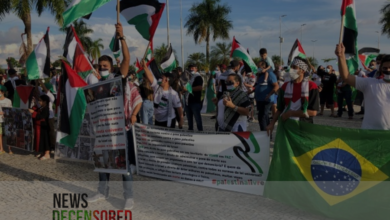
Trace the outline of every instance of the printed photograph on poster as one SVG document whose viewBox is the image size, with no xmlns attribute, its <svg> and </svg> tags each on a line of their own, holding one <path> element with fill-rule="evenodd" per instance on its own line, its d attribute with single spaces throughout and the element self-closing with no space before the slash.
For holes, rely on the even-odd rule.
<svg viewBox="0 0 390 220">
<path fill-rule="evenodd" d="M 91 152 L 92 154 L 91 146 L 91 142 L 90 138 L 86 138 L 82 137 L 79 141 L 80 147 L 79 155 L 79 159 L 84 160 L 90 160 Z"/>
<path fill-rule="evenodd" d="M 8 133 L 8 136 L 6 131 L 6 134 L 7 138 L 7 142 L 6 142 L 8 146 L 11 146 L 16 147 L 16 132 L 11 131 L 11 132 Z"/>
<path fill-rule="evenodd" d="M 122 170 L 126 170 L 126 155 L 125 150 L 97 150 L 93 152 L 93 154 L 92 159 L 94 163 L 95 168 L 98 169 Z"/>
<path fill-rule="evenodd" d="M 78 139 L 74 147 L 74 148 L 67 147 L 68 149 L 67 153 L 67 157 L 71 159 L 78 159 L 79 153 L 79 142 L 80 140 Z"/>
<path fill-rule="evenodd" d="M 7 146 L 19 148 L 24 150 L 33 151 L 33 144 L 34 140 L 33 133 L 33 124 L 32 120 L 31 115 L 28 110 L 17 109 L 13 108 L 3 108 L 4 116 L 4 132 Z"/>
<path fill-rule="evenodd" d="M 81 128 L 79 135 L 80 136 L 91 136 L 91 125 L 90 116 L 89 114 L 85 114 Z"/>
<path fill-rule="evenodd" d="M 33 142 L 32 131 L 27 130 L 26 129 L 24 134 L 26 150 L 31 151 L 32 151 L 33 146 Z"/>
<path fill-rule="evenodd" d="M 19 148 L 23 148 L 24 150 L 25 146 L 25 139 L 24 130 L 17 130 L 16 147 Z"/>
<path fill-rule="evenodd" d="M 55 156 L 58 157 L 62 158 L 67 157 L 68 149 L 68 147 L 64 145 L 57 143 L 56 146 Z"/>
<path fill-rule="evenodd" d="M 114 82 L 107 84 L 102 84 L 102 85 L 87 89 L 84 90 L 84 93 L 88 104 L 89 103 L 98 100 L 108 98 L 110 97 L 121 96 L 122 94 L 120 82 L 121 84 L 121 81 L 116 81 L 118 82 Z"/>
</svg>

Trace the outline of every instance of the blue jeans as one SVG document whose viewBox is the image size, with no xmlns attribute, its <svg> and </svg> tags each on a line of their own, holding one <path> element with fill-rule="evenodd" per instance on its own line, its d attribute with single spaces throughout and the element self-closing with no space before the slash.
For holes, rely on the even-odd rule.
<svg viewBox="0 0 390 220">
<path fill-rule="evenodd" d="M 144 100 L 142 104 L 141 110 L 140 111 L 141 115 L 142 123 L 145 124 L 153 125 L 154 105 L 153 102 L 149 100 Z"/>
<path fill-rule="evenodd" d="M 195 118 L 197 125 L 198 132 L 199 131 L 203 131 L 203 128 L 201 115 L 202 103 L 188 103 L 188 104 L 186 107 L 187 116 L 189 129 L 191 132 L 193 129 L 193 118 Z"/>
<path fill-rule="evenodd" d="M 341 117 L 343 113 L 343 103 L 344 99 L 345 99 L 348 109 L 348 114 L 350 117 L 353 116 L 353 112 L 352 97 L 352 91 L 350 90 L 348 91 L 341 91 L 341 93 L 338 93 L 338 113 L 337 115 Z"/>
<path fill-rule="evenodd" d="M 134 146 L 133 139 L 132 130 L 128 130 L 130 131 L 127 131 L 128 145 L 128 159 L 129 157 L 128 169 L 129 173 L 122 175 L 124 193 L 123 194 L 125 199 L 133 198 L 133 194 L 132 185 L 133 178 L 131 173 L 130 164 L 133 164 L 132 161 L 133 157 L 134 159 L 134 165 L 135 163 L 135 159 Z M 110 177 L 110 173 L 99 173 L 99 181 L 98 192 L 106 196 L 106 198 L 108 197 L 109 193 L 109 187 L 108 185 Z"/>
<path fill-rule="evenodd" d="M 273 104 L 272 102 L 266 101 L 257 101 L 256 104 L 257 102 L 258 118 L 261 132 L 262 131 L 266 131 L 266 127 L 268 126 L 270 122 L 269 115 L 270 109 Z"/>
</svg>

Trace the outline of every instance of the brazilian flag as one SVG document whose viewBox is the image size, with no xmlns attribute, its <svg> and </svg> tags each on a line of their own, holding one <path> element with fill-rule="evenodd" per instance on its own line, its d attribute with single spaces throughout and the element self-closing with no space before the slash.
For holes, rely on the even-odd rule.
<svg viewBox="0 0 390 220">
<path fill-rule="evenodd" d="M 335 219 L 390 219 L 390 186 L 389 182 L 390 170 L 390 132 L 369 130 L 349 129 L 318 125 L 290 120 L 279 122 L 272 161 L 264 192 L 265 196 L 304 210 L 320 214 Z"/>
</svg>

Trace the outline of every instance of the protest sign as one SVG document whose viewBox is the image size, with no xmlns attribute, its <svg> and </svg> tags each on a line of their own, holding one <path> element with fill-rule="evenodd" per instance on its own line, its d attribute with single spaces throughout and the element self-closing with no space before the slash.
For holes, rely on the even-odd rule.
<svg viewBox="0 0 390 220">
<path fill-rule="evenodd" d="M 85 113 L 83 121 L 80 130 L 78 139 L 73 149 L 59 143 L 57 143 L 55 154 L 55 159 L 65 159 L 81 161 L 86 161 L 84 162 L 92 161 L 92 156 L 95 139 L 93 133 L 92 126 L 89 113 Z"/>
<path fill-rule="evenodd" d="M 134 136 L 136 141 L 138 174 L 147 176 L 175 181 L 187 181 L 192 184 L 258 195 L 262 195 L 269 168 L 269 138 L 265 132 L 210 133 L 204 132 L 192 132 L 146 125 L 136 124 L 134 127 Z"/>
<path fill-rule="evenodd" d="M 33 123 L 32 119 L 31 114 L 28 109 L 24 109 L 10 108 L 3 107 L 4 117 L 4 132 L 6 139 L 6 145 L 12 147 L 29 151 L 33 151 L 34 135 Z"/>
<path fill-rule="evenodd" d="M 87 102 L 87 112 L 89 112 L 90 118 L 92 125 L 92 134 L 95 136 L 94 143 L 91 142 L 94 146 L 93 152 L 91 157 L 95 167 L 95 171 L 98 172 L 113 173 L 126 174 L 128 165 L 127 154 L 127 140 L 123 108 L 123 99 L 122 78 L 117 77 L 111 80 L 104 81 L 84 88 L 83 87 Z"/>
</svg>

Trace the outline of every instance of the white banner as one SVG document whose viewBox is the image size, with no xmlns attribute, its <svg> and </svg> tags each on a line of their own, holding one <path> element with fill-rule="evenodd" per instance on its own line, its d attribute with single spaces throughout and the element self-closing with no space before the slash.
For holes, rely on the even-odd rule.
<svg viewBox="0 0 390 220">
<path fill-rule="evenodd" d="M 127 152 L 127 139 L 125 125 L 125 119 L 123 109 L 123 101 L 122 78 L 119 77 L 114 79 L 105 81 L 85 87 L 84 91 L 88 105 L 87 106 L 87 111 L 90 115 L 90 120 L 92 124 L 92 132 L 95 137 L 93 145 L 95 146 L 91 157 L 95 167 L 94 171 L 98 172 L 113 173 L 126 174 L 128 165 Z"/>
<path fill-rule="evenodd" d="M 266 178 L 268 174 L 270 158 L 269 151 L 270 142 L 266 132 L 254 132 L 222 133 L 192 132 L 158 127 L 149 125 L 135 124 L 135 134 L 137 154 L 138 173 L 141 175 L 176 181 L 185 181 L 192 184 L 258 195 L 262 195 Z"/>
</svg>

